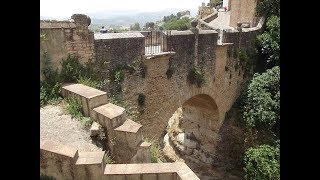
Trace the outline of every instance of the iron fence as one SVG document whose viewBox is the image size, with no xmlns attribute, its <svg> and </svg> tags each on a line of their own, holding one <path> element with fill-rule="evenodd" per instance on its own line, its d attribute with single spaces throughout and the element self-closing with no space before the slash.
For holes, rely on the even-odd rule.
<svg viewBox="0 0 320 180">
<path fill-rule="evenodd" d="M 162 52 L 166 52 L 167 51 L 166 46 L 166 37 L 167 35 L 171 35 L 171 31 L 166 31 L 152 30 L 143 33 L 145 36 L 145 53 L 146 55 L 153 54 L 158 54 Z"/>
</svg>

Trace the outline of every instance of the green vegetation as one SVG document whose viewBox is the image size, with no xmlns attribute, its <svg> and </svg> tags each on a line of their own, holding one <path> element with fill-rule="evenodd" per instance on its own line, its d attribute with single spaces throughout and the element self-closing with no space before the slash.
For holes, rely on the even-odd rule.
<svg viewBox="0 0 320 180">
<path fill-rule="evenodd" d="M 122 107 L 126 109 L 126 113 L 129 119 L 133 120 L 133 121 L 137 122 L 140 116 L 140 113 L 137 107 L 132 104 L 128 102 L 123 100 L 122 96 L 119 94 L 115 94 L 117 95 L 112 95 L 107 98 L 111 101 L 110 102 L 118 106 Z"/>
<path fill-rule="evenodd" d="M 43 53 L 44 64 L 44 68 L 41 70 L 45 79 L 46 80 L 40 81 L 40 107 L 41 107 L 47 104 L 54 104 L 60 102 L 61 98 L 59 94 L 63 83 L 72 83 L 80 82 L 87 85 L 94 87 L 98 87 L 98 82 L 91 77 L 93 73 L 91 68 L 86 67 L 79 62 L 78 57 L 69 55 L 66 59 L 62 59 L 61 64 L 61 70 L 59 73 L 57 69 L 53 69 L 51 62 L 51 58 L 47 52 Z"/>
<path fill-rule="evenodd" d="M 62 59 L 61 64 L 62 68 L 60 72 L 61 80 L 63 82 L 77 82 L 78 79 L 82 77 L 86 76 L 89 74 L 86 70 L 85 66 L 80 63 L 78 59 L 78 57 L 69 55 L 67 58 L 68 59 Z"/>
<path fill-rule="evenodd" d="M 67 106 L 66 108 L 68 112 L 73 118 L 78 118 L 79 120 L 82 116 L 83 117 L 82 105 L 81 100 L 77 99 L 79 98 L 72 97 L 68 97 L 64 100 L 67 102 Z"/>
<path fill-rule="evenodd" d="M 46 33 L 40 33 L 40 42 L 42 42 L 46 40 L 47 40 Z"/>
<path fill-rule="evenodd" d="M 254 77 L 249 85 L 246 99 L 243 111 L 243 117 L 248 127 L 256 127 L 262 129 L 271 129 L 280 119 L 280 69 L 277 65 L 271 69 L 267 70 L 268 71 L 260 75 L 255 73 Z"/>
<path fill-rule="evenodd" d="M 50 103 L 50 104 L 54 104 L 60 101 L 61 99 L 59 95 L 59 94 L 61 87 L 62 84 L 60 83 L 58 71 L 57 70 L 53 70 L 51 63 L 51 59 L 48 54 L 48 53 L 45 52 L 43 55 L 44 63 L 44 67 L 42 70 L 43 75 L 46 80 L 44 81 L 40 81 L 40 107 Z"/>
<path fill-rule="evenodd" d="M 260 16 L 265 15 L 267 18 L 271 16 L 271 15 L 280 16 L 280 0 L 262 0 L 261 2 L 257 4 L 256 10 L 258 15 Z"/>
<path fill-rule="evenodd" d="M 160 155 L 160 148 L 157 144 L 153 143 L 152 143 L 150 148 L 151 156 L 151 163 L 158 163 L 158 158 Z"/>
<path fill-rule="evenodd" d="M 115 162 L 112 158 L 109 152 L 110 151 L 107 151 L 104 156 L 104 160 L 105 164 L 114 164 Z"/>
<path fill-rule="evenodd" d="M 244 83 L 241 93 L 236 103 L 241 112 L 239 124 L 245 131 L 244 149 L 246 149 L 243 157 L 245 175 L 245 179 L 250 180 L 260 179 L 263 180 L 280 180 L 280 90 L 280 8 L 280 0 L 262 0 L 257 6 L 257 14 L 263 15 L 267 18 L 265 31 L 260 35 L 257 36 L 256 47 L 261 58 L 266 67 L 263 67 L 264 72 L 260 73 L 255 73 L 251 79 Z M 254 60 L 257 60 L 257 51 L 254 49 L 238 49 L 232 52 L 228 48 L 228 57 L 232 54 L 234 58 L 239 58 L 240 65 L 245 68 L 246 73 L 251 70 Z"/>
<path fill-rule="evenodd" d="M 245 178 L 248 180 L 280 180 L 280 150 L 278 147 L 274 147 L 267 145 L 261 145 L 255 148 L 252 147 L 248 149 L 245 153 L 244 161 L 245 165 L 244 169 L 246 173 Z"/>
<path fill-rule="evenodd" d="M 198 66 L 195 66 L 193 67 L 189 70 L 188 77 L 187 77 L 189 82 L 192 84 L 197 84 L 198 87 L 201 87 L 204 83 L 205 85 L 205 80 L 204 75 L 202 71 Z"/>
<path fill-rule="evenodd" d="M 80 76 L 79 80 L 78 78 L 77 81 L 78 83 L 88 86 L 98 89 L 99 89 L 99 82 L 95 80 L 93 80 L 93 78 L 85 76 Z"/>
<path fill-rule="evenodd" d="M 162 27 L 165 30 L 181 30 L 179 31 L 187 30 L 191 28 L 191 19 L 190 19 L 186 17 L 180 19 L 176 17 L 173 18 L 163 24 Z"/>
<path fill-rule="evenodd" d="M 266 27 L 266 31 L 262 34 L 257 37 L 259 47 L 264 55 L 265 55 L 267 59 L 267 63 L 268 67 L 277 66 L 281 65 L 280 64 L 280 17 L 276 16 L 272 16 L 267 20 Z"/>
<path fill-rule="evenodd" d="M 89 128 L 93 122 L 91 118 L 89 117 L 85 117 L 83 113 L 82 107 L 82 103 L 81 102 L 78 98 L 72 97 L 67 97 L 65 100 L 67 104 L 66 107 L 66 109 L 70 115 L 74 118 L 75 118 L 80 121 L 80 122 L 84 127 Z"/>
<path fill-rule="evenodd" d="M 255 48 L 248 48 L 244 49 L 239 48 L 236 52 L 236 56 L 238 57 L 240 64 L 244 69 L 245 70 L 245 74 L 249 74 L 252 69 L 252 67 L 254 64 L 254 60 L 258 59 L 257 58 L 257 53 Z"/>
<path fill-rule="evenodd" d="M 151 163 L 157 163 L 163 161 L 160 159 L 163 159 L 163 157 L 161 153 L 161 149 L 159 143 L 158 143 L 154 140 L 150 140 L 147 138 L 145 138 L 144 141 L 150 143 L 151 143 L 150 151 L 151 155 Z"/>
<path fill-rule="evenodd" d="M 134 23 L 134 25 L 130 25 L 130 31 L 140 31 L 141 30 L 140 25 L 139 23 Z"/>
</svg>

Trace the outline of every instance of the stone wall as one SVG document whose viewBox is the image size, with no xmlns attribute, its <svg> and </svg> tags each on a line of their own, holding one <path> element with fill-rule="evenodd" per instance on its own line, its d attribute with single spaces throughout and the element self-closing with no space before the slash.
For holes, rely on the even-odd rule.
<svg viewBox="0 0 320 180">
<path fill-rule="evenodd" d="M 236 28 L 238 22 L 246 22 L 250 23 L 250 27 L 251 27 L 255 16 L 256 11 L 255 10 L 257 4 L 257 0 L 231 0 L 229 1 L 230 11 L 230 26 Z"/>
<path fill-rule="evenodd" d="M 229 45 L 217 46 L 217 32 L 213 31 L 200 31 L 199 35 L 198 56 L 198 65 L 204 72 L 206 80 L 206 84 L 200 88 L 195 85 L 188 84 L 187 76 L 190 68 L 192 68 L 195 62 L 195 43 L 196 39 L 194 34 L 190 31 L 178 32 L 173 31 L 167 38 L 167 42 L 168 50 L 175 52 L 170 54 L 155 56 L 151 58 L 147 58 L 143 61 L 147 67 L 147 74 L 144 79 L 128 74 L 125 75 L 125 79 L 123 84 L 124 90 L 123 94 L 125 99 L 138 106 L 137 99 L 139 93 L 143 93 L 146 97 L 145 102 L 145 110 L 141 117 L 140 121 L 143 126 L 144 135 L 150 138 L 160 138 L 163 134 L 166 128 L 168 121 L 172 115 L 185 101 L 194 96 L 200 94 L 206 94 L 213 98 L 217 105 L 219 114 L 217 129 L 224 118 L 224 113 L 229 110 L 237 96 L 242 78 L 242 73 L 226 72 L 225 68 L 227 61 L 227 50 Z M 173 71 L 172 78 L 167 78 L 166 74 L 170 66 Z M 230 79 L 230 73 L 235 74 Z"/>
<path fill-rule="evenodd" d="M 154 180 L 200 180 L 186 164 L 181 162 L 173 163 L 156 163 L 134 164 L 104 164 L 103 152 L 79 152 L 74 148 L 50 141 L 45 141 L 40 144 L 40 174 L 51 176 L 57 179 L 80 180 L 115 180 L 119 179 Z"/>
<path fill-rule="evenodd" d="M 48 175 L 53 176 L 57 179 L 74 179 L 76 175 L 74 174 L 75 170 L 75 164 L 79 156 L 78 152 L 79 151 L 71 147 L 68 147 L 49 141 L 46 142 L 43 142 L 40 146 L 40 173 Z"/>
<path fill-rule="evenodd" d="M 204 18 L 208 16 L 214 12 L 213 7 L 207 6 L 206 7 L 204 3 L 201 4 L 203 5 L 199 7 L 198 12 L 197 18 L 200 19 Z"/>
<path fill-rule="evenodd" d="M 95 60 L 94 44 L 94 40 L 93 33 L 88 28 L 91 21 L 89 17 L 85 15 L 78 14 L 74 14 L 71 18 L 73 18 L 69 21 L 54 21 L 40 20 L 40 31 L 45 34 L 45 40 L 41 41 L 40 44 L 40 80 L 43 80 L 44 78 L 41 72 L 41 70 L 44 66 L 43 61 L 43 53 L 47 51 L 50 57 L 51 57 L 51 61 L 54 68 L 60 69 L 61 67 L 60 62 L 62 59 L 66 59 L 69 54 L 78 56 L 80 63 L 84 64 L 90 60 Z"/>
<path fill-rule="evenodd" d="M 111 65 L 108 67 L 113 68 L 118 65 L 123 64 L 131 65 L 134 61 L 140 61 L 145 50 L 144 47 L 144 36 L 140 33 L 108 33 L 106 34 L 95 34 L 95 39 L 94 43 L 96 56 L 96 61 L 102 61 L 107 62 Z"/>
<path fill-rule="evenodd" d="M 140 33 L 117 33 L 99 34 L 95 35 L 95 53 L 98 61 L 108 61 L 109 67 L 115 67 L 120 64 L 130 64 L 134 61 L 141 60 L 146 67 L 146 76 L 142 77 L 136 73 L 126 73 L 124 81 L 122 84 L 124 100 L 128 101 L 132 104 L 138 106 L 138 94 L 143 93 L 145 96 L 145 106 L 140 108 L 143 110 L 139 122 L 143 125 L 142 130 L 145 137 L 152 138 L 161 138 L 166 128 L 168 121 L 174 112 L 180 107 L 189 99 L 199 94 L 205 94 L 211 97 L 215 101 L 219 119 L 217 123 L 216 130 L 218 130 L 224 119 L 225 114 L 230 108 L 239 94 L 239 88 L 243 79 L 244 70 L 236 68 L 237 60 L 228 56 L 228 49 L 239 47 L 248 47 L 252 46 L 256 35 L 261 31 L 261 24 L 254 28 L 242 28 L 241 33 L 237 30 L 229 30 L 224 32 L 222 44 L 217 45 L 218 33 L 214 30 L 200 30 L 197 36 L 192 30 L 182 31 L 173 31 L 169 34 L 166 34 L 165 43 L 167 52 L 156 55 L 148 56 L 143 56 L 144 52 L 144 36 Z M 190 70 L 196 63 L 203 73 L 207 83 L 200 87 L 194 84 L 190 84 L 187 77 Z"/>
</svg>

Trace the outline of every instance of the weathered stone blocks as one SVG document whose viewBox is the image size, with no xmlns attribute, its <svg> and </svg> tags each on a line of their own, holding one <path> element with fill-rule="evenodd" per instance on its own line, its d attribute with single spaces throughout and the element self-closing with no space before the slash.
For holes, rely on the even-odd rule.
<svg viewBox="0 0 320 180">
<path fill-rule="evenodd" d="M 97 122 L 93 122 L 90 129 L 90 135 L 91 137 L 99 135 L 100 131 L 100 126 Z"/>
<path fill-rule="evenodd" d="M 61 93 L 63 97 L 65 97 L 72 96 L 80 99 L 82 103 L 84 115 L 90 117 L 91 112 L 93 108 L 100 106 L 107 103 L 108 101 L 107 97 L 106 92 L 101 91 L 91 87 L 80 84 L 70 84 L 68 85 L 64 85 L 61 90 Z"/>
<path fill-rule="evenodd" d="M 123 124 L 126 120 L 126 116 L 125 109 L 119 106 L 115 105 L 111 103 L 109 103 L 98 107 L 94 108 L 91 114 L 91 118 L 94 118 L 92 119 L 98 122 L 98 123 L 109 131 L 114 129 Z"/>
</svg>

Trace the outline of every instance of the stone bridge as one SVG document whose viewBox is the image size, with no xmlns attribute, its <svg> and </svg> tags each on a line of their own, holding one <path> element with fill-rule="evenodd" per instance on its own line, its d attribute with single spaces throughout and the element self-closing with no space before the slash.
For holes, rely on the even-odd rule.
<svg viewBox="0 0 320 180">
<path fill-rule="evenodd" d="M 263 22 L 262 17 L 257 27 L 224 30 L 222 39 L 218 45 L 218 32 L 214 30 L 205 30 L 193 28 L 186 31 L 173 31 L 169 34 L 164 33 L 163 47 L 164 52 L 151 55 L 145 55 L 145 40 L 142 33 L 116 33 L 105 35 L 95 35 L 87 29 L 91 19 L 84 15 L 73 15 L 73 20 L 60 22 L 40 21 L 41 31 L 47 34 L 47 40 L 41 43 L 40 57 L 45 50 L 52 54 L 54 67 L 59 68 L 59 61 L 69 54 L 74 54 L 79 56 L 82 63 L 92 60 L 99 62 L 107 62 L 109 70 L 123 64 L 132 65 L 137 62 L 144 65 L 146 73 L 144 77 L 138 72 L 126 73 L 122 86 L 122 95 L 125 100 L 137 106 L 139 93 L 145 96 L 144 106 L 140 107 L 141 113 L 139 122 L 143 125 L 142 130 L 144 137 L 160 140 L 168 133 L 172 141 L 179 141 L 184 146 L 179 149 L 187 154 L 193 153 L 194 149 L 200 149 L 203 154 L 212 153 L 218 137 L 217 135 L 226 113 L 232 106 L 239 94 L 241 84 L 251 69 L 248 64 L 239 58 L 239 50 L 252 50 L 254 40 L 257 34 L 260 33 Z M 199 86 L 190 82 L 190 72 L 195 66 L 206 81 L 203 85 Z M 184 144 L 181 139 L 191 143 Z M 43 67 L 42 57 L 40 58 L 42 66 Z M 40 79 L 44 79 L 40 73 Z"/>
</svg>

